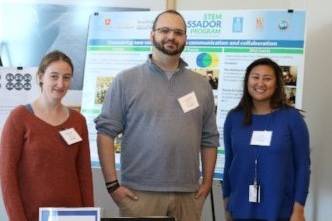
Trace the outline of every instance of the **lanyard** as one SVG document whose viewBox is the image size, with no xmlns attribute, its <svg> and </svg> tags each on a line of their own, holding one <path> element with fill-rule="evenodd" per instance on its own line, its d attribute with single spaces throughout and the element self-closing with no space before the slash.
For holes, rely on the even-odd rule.
<svg viewBox="0 0 332 221">
<path fill-rule="evenodd" d="M 256 157 L 255 162 L 255 166 L 254 171 L 255 169 L 254 178 L 254 185 L 257 185 L 258 183 L 258 175 L 257 171 L 258 165 L 258 159 L 257 158 L 259 157 Z"/>
<path fill-rule="evenodd" d="M 255 153 L 254 168 L 254 181 L 253 179 L 254 185 L 256 185 L 258 184 L 258 169 L 259 153 L 259 148 L 257 147 L 253 148 L 255 149 Z M 267 117 L 267 120 L 266 125 L 264 129 L 264 132 L 267 132 L 267 130 L 270 126 L 270 124 L 272 120 L 272 116 L 271 115 Z M 252 124 L 252 129 L 254 135 L 254 129 Z"/>
</svg>

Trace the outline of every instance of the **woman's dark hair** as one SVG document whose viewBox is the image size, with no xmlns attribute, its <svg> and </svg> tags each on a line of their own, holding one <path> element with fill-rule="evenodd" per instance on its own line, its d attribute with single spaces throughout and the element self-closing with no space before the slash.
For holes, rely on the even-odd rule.
<svg viewBox="0 0 332 221">
<path fill-rule="evenodd" d="M 71 68 L 73 74 L 74 70 L 74 67 L 72 62 L 70 58 L 64 53 L 60 51 L 56 50 L 50 52 L 43 57 L 39 65 L 37 73 L 37 77 L 38 81 L 39 79 L 45 72 L 45 71 L 50 64 L 56 61 L 62 61 L 66 62 Z M 42 87 L 42 82 L 39 81 L 39 86 Z"/>
<path fill-rule="evenodd" d="M 287 101 L 284 89 L 284 83 L 282 77 L 282 71 L 279 65 L 275 62 L 269 58 L 261 58 L 254 61 L 247 67 L 244 79 L 243 86 L 243 94 L 241 99 L 238 105 L 234 108 L 235 112 L 240 110 L 244 111 L 244 115 L 243 124 L 247 125 L 251 124 L 252 118 L 253 103 L 252 98 L 248 91 L 248 82 L 249 76 L 253 68 L 261 65 L 270 67 L 275 75 L 276 79 L 276 88 L 270 100 L 270 105 L 272 109 L 283 107 L 291 107 L 287 102 Z"/>
</svg>

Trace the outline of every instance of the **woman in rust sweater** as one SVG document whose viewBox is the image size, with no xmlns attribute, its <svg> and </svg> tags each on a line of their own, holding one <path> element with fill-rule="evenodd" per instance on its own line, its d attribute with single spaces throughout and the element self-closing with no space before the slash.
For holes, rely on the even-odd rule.
<svg viewBox="0 0 332 221">
<path fill-rule="evenodd" d="M 37 73 L 42 94 L 31 104 L 19 106 L 13 110 L 7 119 L 2 132 L 0 151 L 0 169 L 2 193 L 8 216 L 10 221 L 38 221 L 39 207 L 88 207 L 93 206 L 93 190 L 87 127 L 84 117 L 78 112 L 65 107 L 61 102 L 69 87 L 73 73 L 73 66 L 70 58 L 60 51 L 53 51 L 46 55 L 42 60 Z"/>
</svg>

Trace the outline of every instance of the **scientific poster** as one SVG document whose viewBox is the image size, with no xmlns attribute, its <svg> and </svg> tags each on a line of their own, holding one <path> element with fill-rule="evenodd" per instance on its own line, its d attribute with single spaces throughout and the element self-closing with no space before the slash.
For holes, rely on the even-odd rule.
<svg viewBox="0 0 332 221">
<path fill-rule="evenodd" d="M 220 134 L 220 147 L 218 147 L 218 158 L 215 173 L 215 179 L 222 179 L 222 174 L 224 161 L 223 132 L 222 128 L 227 112 L 238 104 L 242 91 L 242 84 L 245 68 L 254 60 L 261 57 L 270 57 L 282 66 L 288 99 L 299 109 L 302 105 L 302 94 L 304 58 L 305 20 L 305 11 L 257 10 L 229 10 L 225 11 L 181 11 L 187 23 L 187 45 L 181 57 L 188 63 L 189 68 L 204 76 L 210 83 L 214 93 L 217 112 L 217 123 Z M 151 44 L 149 38 L 153 20 L 159 12 L 114 12 L 112 13 L 97 13 L 91 16 L 90 20 L 82 98 L 82 113 L 86 116 L 89 128 L 92 162 L 94 166 L 99 166 L 96 144 L 96 135 L 95 126 L 93 121 L 100 112 L 106 91 L 115 76 L 123 70 L 145 62 L 151 50 Z M 116 160 L 118 168 L 120 150 L 121 136 L 116 139 L 117 156 Z"/>
</svg>

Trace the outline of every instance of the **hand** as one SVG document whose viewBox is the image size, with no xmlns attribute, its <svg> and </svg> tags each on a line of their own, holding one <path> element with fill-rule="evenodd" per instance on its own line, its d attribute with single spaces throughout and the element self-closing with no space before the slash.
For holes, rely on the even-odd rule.
<svg viewBox="0 0 332 221">
<path fill-rule="evenodd" d="M 304 208 L 300 203 L 296 202 L 295 201 L 293 208 L 292 215 L 291 213 L 290 221 L 305 221 L 304 212 Z"/>
<path fill-rule="evenodd" d="M 123 186 L 120 186 L 119 188 L 114 191 L 114 192 L 110 194 L 112 198 L 117 204 L 122 200 L 127 197 L 131 199 L 132 200 L 138 200 L 138 198 L 132 191 L 127 188 Z"/>
<path fill-rule="evenodd" d="M 224 209 L 225 217 L 225 221 L 233 221 L 231 214 L 226 210 L 228 209 L 226 209 L 228 204 L 229 198 L 225 198 L 223 199 L 224 201 Z"/>
<path fill-rule="evenodd" d="M 225 210 L 225 221 L 233 221 L 233 220 L 230 213 L 229 212 Z"/>
<path fill-rule="evenodd" d="M 199 187 L 198 191 L 196 192 L 195 197 L 196 199 L 202 197 L 206 198 L 210 192 L 212 185 L 212 183 L 202 183 Z"/>
<path fill-rule="evenodd" d="M 305 221 L 305 218 L 303 213 L 298 213 L 294 212 L 296 213 L 293 212 L 290 218 L 290 221 Z"/>
</svg>

